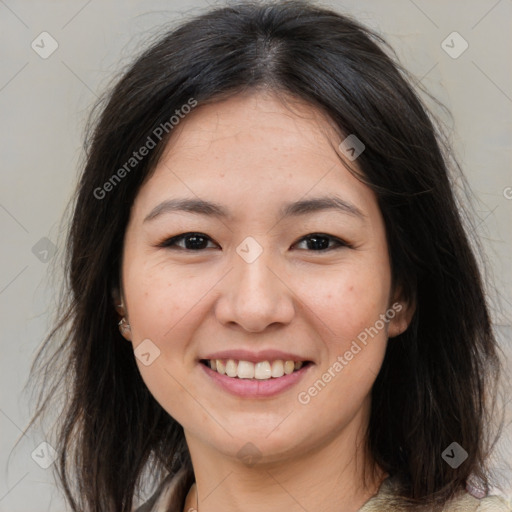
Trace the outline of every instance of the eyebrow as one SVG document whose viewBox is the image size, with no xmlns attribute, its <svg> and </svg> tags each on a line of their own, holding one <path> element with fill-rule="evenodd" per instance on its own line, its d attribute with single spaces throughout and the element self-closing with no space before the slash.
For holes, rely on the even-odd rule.
<svg viewBox="0 0 512 512">
<path fill-rule="evenodd" d="M 294 217 L 329 210 L 333 210 L 359 218 L 363 220 L 367 217 L 360 209 L 353 204 L 335 196 L 324 196 L 288 203 L 283 206 L 280 211 L 280 216 L 285 217 Z M 165 213 L 180 212 L 185 212 L 225 219 L 229 219 L 233 217 L 226 208 L 217 203 L 195 198 L 177 198 L 163 201 L 153 208 L 149 214 L 145 217 L 143 222 L 148 222 Z"/>
</svg>

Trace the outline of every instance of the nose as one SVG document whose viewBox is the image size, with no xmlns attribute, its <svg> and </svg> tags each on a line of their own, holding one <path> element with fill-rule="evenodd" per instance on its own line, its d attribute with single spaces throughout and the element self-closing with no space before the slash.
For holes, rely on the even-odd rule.
<svg viewBox="0 0 512 512">
<path fill-rule="evenodd" d="M 218 320 L 225 325 L 236 324 L 248 332 L 261 332 L 274 324 L 280 324 L 285 325 L 290 323 L 295 313 L 294 301 L 291 284 L 286 278 L 277 271 L 277 266 L 264 252 L 254 261 L 249 263 L 236 254 L 233 260 L 234 267 L 222 282 L 222 292 L 217 302 L 216 309 L 216 315 Z"/>
</svg>

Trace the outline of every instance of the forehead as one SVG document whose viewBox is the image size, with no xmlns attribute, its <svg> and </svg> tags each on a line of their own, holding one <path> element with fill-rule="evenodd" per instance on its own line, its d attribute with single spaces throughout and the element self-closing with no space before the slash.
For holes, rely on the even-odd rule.
<svg viewBox="0 0 512 512">
<path fill-rule="evenodd" d="M 166 148 L 166 154 L 186 156 L 188 150 L 191 157 L 198 158 L 207 155 L 213 157 L 222 157 L 222 161 L 242 157 L 262 160 L 271 159 L 276 152 L 281 156 L 287 151 L 295 155 L 317 153 L 325 158 L 329 156 L 334 163 L 334 153 L 328 154 L 325 150 L 329 139 L 336 143 L 342 136 L 336 126 L 319 110 L 299 99 L 267 92 L 250 92 L 243 94 L 239 94 L 222 101 L 201 105 L 189 114 L 177 127 Z M 268 151 L 262 152 L 263 147 Z"/>
<path fill-rule="evenodd" d="M 298 99 L 278 97 L 268 93 L 251 93 L 235 96 L 223 101 L 198 106 L 177 125 L 153 174 L 140 190 L 136 202 L 145 206 L 177 196 L 194 196 L 211 199 L 218 203 L 229 202 L 247 211 L 252 204 L 255 209 L 267 208 L 276 200 L 286 203 L 310 196 L 316 196 L 339 192 L 349 201 L 367 209 L 375 202 L 372 191 L 353 176 L 346 167 L 338 147 L 344 136 L 332 121 L 312 106 Z"/>
</svg>

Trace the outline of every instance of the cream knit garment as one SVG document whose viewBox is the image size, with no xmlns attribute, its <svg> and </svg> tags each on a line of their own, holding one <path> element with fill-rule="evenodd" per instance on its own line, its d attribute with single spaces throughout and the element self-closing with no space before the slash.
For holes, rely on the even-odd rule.
<svg viewBox="0 0 512 512">
<path fill-rule="evenodd" d="M 180 471 L 172 478 L 166 478 L 149 501 L 133 512 L 183 512 L 183 502 L 188 490 L 179 489 L 185 475 L 185 471 Z M 506 500 L 497 496 L 489 496 L 479 500 L 466 492 L 446 505 L 442 512 L 512 512 L 512 500 Z M 382 483 L 378 493 L 363 505 L 358 512 L 400 512 L 401 508 L 394 503 L 393 484 L 389 478 Z"/>
</svg>

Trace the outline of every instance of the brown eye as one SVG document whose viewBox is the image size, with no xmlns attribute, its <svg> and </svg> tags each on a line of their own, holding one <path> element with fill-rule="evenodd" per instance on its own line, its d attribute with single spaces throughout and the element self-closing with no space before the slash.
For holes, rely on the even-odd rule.
<svg viewBox="0 0 512 512">
<path fill-rule="evenodd" d="M 316 252 L 325 252 L 344 247 L 352 247 L 348 243 L 338 238 L 333 236 L 320 233 L 312 233 L 301 239 L 299 243 L 305 241 L 307 249 Z M 335 243 L 335 247 L 329 247 L 331 242 Z"/>
<path fill-rule="evenodd" d="M 199 251 L 206 248 L 208 243 L 211 239 L 206 235 L 202 233 L 191 232 L 189 233 L 184 233 L 171 238 L 169 238 L 158 244 L 158 247 L 173 248 L 177 248 L 185 250 L 194 251 Z M 183 239 L 184 246 L 177 243 L 182 241 Z"/>
</svg>

